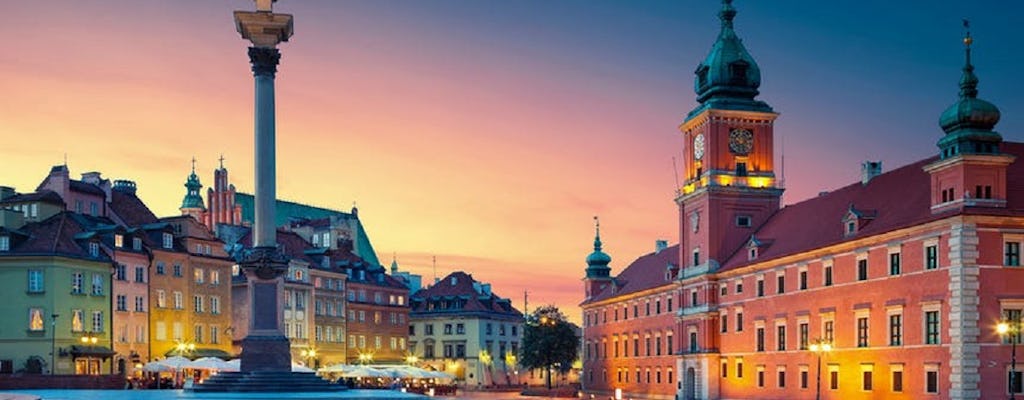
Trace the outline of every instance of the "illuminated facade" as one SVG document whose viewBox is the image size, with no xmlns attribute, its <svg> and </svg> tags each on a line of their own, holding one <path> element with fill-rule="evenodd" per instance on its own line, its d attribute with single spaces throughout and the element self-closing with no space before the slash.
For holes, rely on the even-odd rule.
<svg viewBox="0 0 1024 400">
<path fill-rule="evenodd" d="M 584 390 L 602 396 L 621 388 L 631 398 L 728 399 L 815 398 L 819 373 L 822 399 L 1001 399 L 1021 387 L 1020 371 L 1011 382 L 1009 338 L 1000 338 L 995 325 L 1005 319 L 1018 328 L 1024 300 L 1018 286 L 1024 279 L 1020 258 L 1024 232 L 1024 177 L 1024 144 L 1005 142 L 993 129 L 1000 117 L 997 107 L 977 97 L 977 80 L 970 62 L 970 36 L 965 39 L 967 58 L 960 84 L 960 98 L 939 117 L 945 135 L 938 141 L 938 155 L 883 173 L 879 162 L 864 162 L 861 181 L 780 209 L 781 188 L 776 182 L 773 164 L 773 109 L 757 97 L 761 72 L 732 29 L 736 11 L 727 0 L 721 12 L 722 31 L 707 58 L 697 69 L 695 86 L 699 104 L 679 127 L 685 142 L 684 183 L 678 196 L 680 245 L 642 257 L 613 277 L 598 240 L 588 261 L 584 304 Z M 673 333 L 671 356 L 657 356 L 658 341 L 647 342 L 660 331 Z M 645 372 L 662 364 L 671 357 L 670 386 Z M 646 304 L 660 300 L 667 310 L 647 315 Z"/>
</svg>

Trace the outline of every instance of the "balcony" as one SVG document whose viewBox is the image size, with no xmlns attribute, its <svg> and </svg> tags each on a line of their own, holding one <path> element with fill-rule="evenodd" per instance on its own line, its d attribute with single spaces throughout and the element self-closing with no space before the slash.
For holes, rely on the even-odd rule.
<svg viewBox="0 0 1024 400">
<path fill-rule="evenodd" d="M 703 313 L 707 313 L 713 311 L 717 311 L 718 306 L 714 306 L 706 303 L 701 305 L 688 307 L 679 308 L 677 311 L 677 317 L 683 317 L 691 315 Z"/>
<path fill-rule="evenodd" d="M 713 273 L 718 270 L 719 265 L 715 260 L 711 260 L 696 266 L 689 266 L 682 269 L 679 273 L 679 279 L 683 280 L 702 275 Z"/>
</svg>

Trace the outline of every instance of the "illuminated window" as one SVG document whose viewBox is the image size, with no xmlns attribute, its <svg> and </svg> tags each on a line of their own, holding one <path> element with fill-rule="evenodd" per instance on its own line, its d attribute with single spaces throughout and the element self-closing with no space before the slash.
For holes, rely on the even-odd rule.
<svg viewBox="0 0 1024 400">
<path fill-rule="evenodd" d="M 43 331 L 44 329 L 43 310 L 40 308 L 29 308 L 29 322 L 28 327 L 30 331 Z"/>
</svg>

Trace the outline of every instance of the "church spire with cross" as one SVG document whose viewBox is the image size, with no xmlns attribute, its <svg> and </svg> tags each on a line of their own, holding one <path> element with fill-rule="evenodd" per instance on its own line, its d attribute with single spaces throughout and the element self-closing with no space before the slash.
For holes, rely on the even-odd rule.
<svg viewBox="0 0 1024 400">
<path fill-rule="evenodd" d="M 183 215 L 188 215 L 192 216 L 202 223 L 203 219 L 203 213 L 205 210 L 204 202 L 199 190 L 203 187 L 196 172 L 196 164 L 197 160 L 194 156 L 192 159 L 192 168 L 191 173 L 188 177 L 184 185 L 186 189 L 186 194 L 183 199 L 180 209 Z"/>
</svg>

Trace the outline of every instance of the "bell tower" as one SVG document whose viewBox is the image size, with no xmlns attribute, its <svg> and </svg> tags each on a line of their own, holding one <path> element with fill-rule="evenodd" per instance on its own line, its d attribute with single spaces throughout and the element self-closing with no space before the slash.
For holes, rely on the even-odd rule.
<svg viewBox="0 0 1024 400">
<path fill-rule="evenodd" d="M 680 213 L 680 258 L 683 268 L 712 272 L 728 257 L 745 243 L 760 224 L 779 209 L 783 189 L 777 186 L 773 163 L 773 122 L 778 115 L 766 102 L 756 99 L 761 78 L 759 67 L 735 32 L 733 21 L 737 13 L 730 0 L 724 0 L 720 14 L 721 30 L 707 57 L 695 70 L 695 90 L 699 105 L 689 113 L 679 128 L 684 138 L 684 183 L 676 200 Z"/>
<path fill-rule="evenodd" d="M 931 179 L 931 209 L 934 214 L 951 210 L 962 210 L 966 207 L 1005 207 L 1007 195 L 1006 169 L 1016 158 L 1012 155 L 1001 152 L 1002 136 L 993 130 L 1000 118 L 1000 112 L 995 105 L 978 97 L 978 80 L 971 62 L 971 45 L 973 41 L 968 30 L 963 40 L 965 48 L 965 63 L 960 83 L 959 99 L 941 114 L 939 123 L 945 134 L 937 143 L 940 151 L 938 160 L 923 167 Z"/>
</svg>

